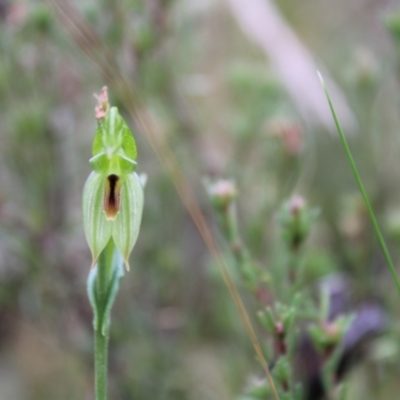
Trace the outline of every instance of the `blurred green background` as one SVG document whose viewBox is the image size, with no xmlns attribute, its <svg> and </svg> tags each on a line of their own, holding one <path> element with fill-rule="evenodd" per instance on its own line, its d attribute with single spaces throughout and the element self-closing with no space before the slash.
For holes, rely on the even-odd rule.
<svg viewBox="0 0 400 400">
<path fill-rule="evenodd" d="M 273 260 L 277 226 L 276 213 L 282 202 L 297 192 L 322 211 L 310 239 L 306 275 L 311 288 L 321 276 L 340 271 L 350 275 L 356 299 L 378 298 L 390 316 L 390 331 L 374 348 L 369 358 L 349 376 L 352 398 L 381 399 L 395 398 L 399 390 L 399 298 L 380 253 L 341 144 L 323 112 L 305 112 L 309 103 L 325 101 L 312 85 L 301 93 L 295 85 L 308 80 L 297 67 L 305 60 L 315 60 L 308 71 L 312 77 L 318 67 L 343 95 L 338 97 L 351 147 L 397 266 L 400 254 L 400 9 L 395 1 L 370 0 L 304 1 L 279 0 L 274 3 L 262 28 L 275 37 L 264 49 L 252 40 L 251 31 L 258 23 L 246 25 L 242 17 L 251 14 L 257 1 L 187 0 L 85 0 L 72 3 L 109 49 L 120 70 L 129 78 L 149 111 L 155 116 L 173 152 L 191 184 L 217 240 L 221 241 L 203 185 L 203 178 L 233 178 L 239 189 L 239 211 L 242 235 L 250 250 L 267 270 Z M 0 400 L 93 399 L 92 318 L 85 285 L 90 266 L 90 254 L 82 231 L 81 190 L 90 171 L 91 144 L 96 128 L 93 96 L 105 83 L 97 68 L 74 42 L 51 2 L 0 0 Z M 138 148 L 138 171 L 148 174 L 142 229 L 131 259 L 131 272 L 124 277 L 113 312 L 110 351 L 110 399 L 133 399 L 237 399 L 251 374 L 261 373 L 245 330 L 220 275 L 171 182 L 142 134 L 135 132 Z M 282 74 L 282 55 L 292 55 L 293 46 L 303 46 L 298 59 L 287 59 L 288 73 Z M 252 317 L 257 307 L 238 280 L 239 287 Z M 127 112 L 111 91 L 111 102 Z M 280 23 L 273 30 L 268 23 L 278 16 Z"/>
</svg>

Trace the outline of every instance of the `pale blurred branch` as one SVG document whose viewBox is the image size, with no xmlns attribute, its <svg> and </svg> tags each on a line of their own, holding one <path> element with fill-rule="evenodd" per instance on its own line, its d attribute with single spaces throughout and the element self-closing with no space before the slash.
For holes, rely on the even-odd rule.
<svg viewBox="0 0 400 400">
<path fill-rule="evenodd" d="M 357 126 L 356 120 L 341 90 L 332 80 L 324 67 L 320 62 L 316 63 L 310 53 L 283 18 L 271 0 L 226 0 L 244 33 L 256 44 L 262 48 L 279 75 L 288 92 L 302 116 L 313 125 L 322 126 L 333 132 L 335 131 L 334 122 L 317 76 L 317 70 L 322 70 L 335 103 L 339 117 L 346 131 L 354 131 Z"/>
</svg>

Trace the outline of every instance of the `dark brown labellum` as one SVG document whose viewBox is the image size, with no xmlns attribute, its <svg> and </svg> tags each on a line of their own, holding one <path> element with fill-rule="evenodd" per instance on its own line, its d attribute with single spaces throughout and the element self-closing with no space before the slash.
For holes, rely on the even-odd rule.
<svg viewBox="0 0 400 400">
<path fill-rule="evenodd" d="M 116 174 L 111 174 L 106 178 L 104 192 L 103 206 L 106 217 L 106 219 L 111 221 L 115 220 L 120 209 L 121 193 L 121 180 Z"/>
</svg>

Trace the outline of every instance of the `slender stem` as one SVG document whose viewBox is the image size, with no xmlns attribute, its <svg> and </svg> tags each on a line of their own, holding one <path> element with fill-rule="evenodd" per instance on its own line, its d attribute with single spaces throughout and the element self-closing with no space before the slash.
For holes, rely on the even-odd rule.
<svg viewBox="0 0 400 400">
<path fill-rule="evenodd" d="M 247 273 L 251 271 L 245 271 L 245 263 L 250 260 L 250 256 L 245 249 L 240 238 L 237 222 L 235 206 L 232 203 L 221 215 L 222 230 L 231 247 L 231 250 L 235 259 L 238 264 L 240 271 L 245 282 L 254 293 L 254 289 L 252 281 Z M 280 400 L 280 398 L 268 365 L 266 361 L 260 344 L 255 333 L 255 332 L 233 280 L 230 275 L 222 258 L 221 257 L 222 266 L 221 270 L 224 280 L 232 294 L 235 304 L 238 309 L 256 353 L 263 369 L 273 394 L 274 400 Z M 220 253 L 218 251 L 218 257 L 220 257 Z"/>
<path fill-rule="evenodd" d="M 237 220 L 236 204 L 233 201 L 225 210 L 220 213 L 220 217 L 222 226 L 222 230 L 229 245 L 232 254 L 238 267 L 239 272 L 245 284 L 252 293 L 257 296 L 257 289 L 254 283 L 258 281 L 257 273 L 255 264 L 250 267 L 251 262 L 251 258 L 240 236 Z"/>
<path fill-rule="evenodd" d="M 95 368 L 95 400 L 107 400 L 107 362 L 109 334 L 108 328 L 105 333 L 102 327 L 105 326 L 103 322 L 105 306 L 111 279 L 113 255 L 115 248 L 114 242 L 111 238 L 107 245 L 101 254 L 97 266 L 98 270 L 96 284 L 97 299 L 102 308 L 98 314 L 99 316 L 94 334 Z"/>
<path fill-rule="evenodd" d="M 368 211 L 369 216 L 371 221 L 377 238 L 380 246 L 390 270 L 391 274 L 396 286 L 397 290 L 400 295 L 400 282 L 398 276 L 386 245 L 376 219 L 372 208 L 369 201 L 368 196 L 366 192 L 356 166 L 346 139 L 338 119 L 331 100 L 325 84 L 320 74 L 319 75 L 320 79 L 329 104 L 330 108 L 332 114 L 341 140 L 352 169 L 354 175 Z"/>
<path fill-rule="evenodd" d="M 95 400 L 107 400 L 107 365 L 108 341 L 109 337 L 107 332 L 104 336 L 101 329 L 97 329 L 94 334 L 95 336 Z"/>
</svg>

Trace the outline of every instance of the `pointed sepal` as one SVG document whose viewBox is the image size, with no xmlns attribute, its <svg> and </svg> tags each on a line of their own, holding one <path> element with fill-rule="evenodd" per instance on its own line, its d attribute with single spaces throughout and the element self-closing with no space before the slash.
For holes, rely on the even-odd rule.
<svg viewBox="0 0 400 400">
<path fill-rule="evenodd" d="M 127 270 L 129 270 L 129 256 L 137 240 L 139 232 L 143 210 L 144 196 L 143 187 L 139 176 L 135 173 L 124 176 L 121 191 L 120 211 L 112 226 L 112 236 L 116 246 L 121 253 Z"/>
<path fill-rule="evenodd" d="M 104 176 L 92 171 L 85 184 L 83 195 L 83 215 L 85 236 L 92 254 L 92 269 L 97 261 L 100 254 L 107 244 L 110 239 L 112 232 L 112 221 L 108 221 L 103 210 L 104 196 L 104 186 L 105 180 Z"/>
</svg>

